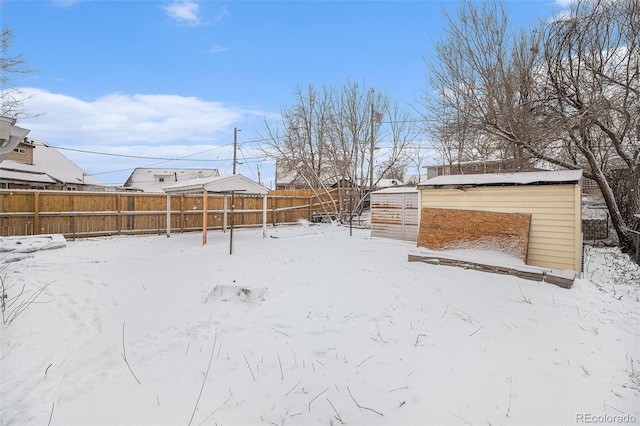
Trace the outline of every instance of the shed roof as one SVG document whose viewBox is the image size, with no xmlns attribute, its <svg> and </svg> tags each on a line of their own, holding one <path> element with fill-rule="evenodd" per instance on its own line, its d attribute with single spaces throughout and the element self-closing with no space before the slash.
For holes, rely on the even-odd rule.
<svg viewBox="0 0 640 426">
<path fill-rule="evenodd" d="M 423 188 L 449 186 L 499 186 L 528 185 L 558 183 L 575 183 L 579 182 L 582 176 L 582 170 L 565 170 L 561 171 L 526 172 L 512 173 L 476 174 L 454 175 L 449 175 L 439 176 L 418 184 L 418 188 Z"/>
<path fill-rule="evenodd" d="M 417 193 L 417 188 L 414 186 L 396 186 L 394 187 L 390 187 L 378 190 L 372 192 L 372 194 L 396 193 Z"/>
<path fill-rule="evenodd" d="M 205 190 L 214 193 L 241 192 L 248 194 L 258 194 L 263 195 L 269 192 L 267 188 L 239 174 L 234 175 L 198 178 L 163 187 L 164 192 L 169 194 L 201 193 Z"/>
</svg>

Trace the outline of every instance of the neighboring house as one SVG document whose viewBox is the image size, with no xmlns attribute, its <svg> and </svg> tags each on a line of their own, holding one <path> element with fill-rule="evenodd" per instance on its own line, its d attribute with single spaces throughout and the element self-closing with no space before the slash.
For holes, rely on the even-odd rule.
<svg viewBox="0 0 640 426">
<path fill-rule="evenodd" d="M 529 171 L 536 171 L 540 170 L 532 166 L 522 169 L 517 169 L 514 160 L 487 160 L 485 161 L 473 161 L 456 163 L 439 165 L 433 165 L 427 166 L 427 178 L 430 179 L 438 176 L 449 175 L 474 174 L 503 173 Z"/>
<path fill-rule="evenodd" d="M 359 182 L 353 182 L 351 179 L 343 178 L 337 181 L 333 181 L 329 187 L 334 189 L 341 188 L 355 188 L 359 186 L 362 190 L 368 188 L 369 179 L 358 179 Z"/>
<path fill-rule="evenodd" d="M 275 172 L 276 184 L 276 190 L 310 189 L 308 182 L 297 170 L 290 170 L 285 166 L 284 161 L 276 160 L 276 168 Z M 369 175 L 358 177 L 357 181 L 347 178 L 337 179 L 327 173 L 323 173 L 319 177 L 322 181 L 323 185 L 328 188 L 350 188 L 357 184 L 361 189 L 368 190 L 370 185 Z M 405 185 L 399 179 L 381 179 L 374 185 L 376 189 Z M 317 179 L 310 179 L 313 183 L 317 183 Z"/>
<path fill-rule="evenodd" d="M 174 184 L 193 179 L 215 177 L 220 176 L 218 169 L 173 168 L 136 168 L 129 177 L 123 186 L 127 189 L 138 190 L 147 193 L 164 193 L 163 188 Z"/>
<path fill-rule="evenodd" d="M 0 189 L 29 189 L 52 190 L 108 190 L 112 188 L 89 175 L 54 148 L 41 141 L 26 138 L 9 153 L 0 155 Z"/>
<path fill-rule="evenodd" d="M 380 179 L 375 185 L 375 189 L 381 189 L 400 186 L 403 186 L 404 184 L 403 182 L 397 179 Z"/>
<path fill-rule="evenodd" d="M 277 190 L 287 190 L 306 189 L 310 189 L 308 182 L 308 180 L 297 171 L 289 166 L 287 161 L 280 159 L 276 159 L 275 176 L 275 186 Z"/>
<path fill-rule="evenodd" d="M 305 189 L 309 189 L 309 185 L 305 181 L 304 179 L 295 172 L 283 172 L 282 168 L 278 168 L 276 165 L 275 176 L 275 186 L 277 190 L 286 190 Z"/>
<path fill-rule="evenodd" d="M 419 174 L 421 175 L 411 175 L 407 178 L 405 183 L 408 185 L 414 186 L 418 184 L 419 183 L 426 181 L 428 179 L 428 175 L 424 174 Z"/>
</svg>

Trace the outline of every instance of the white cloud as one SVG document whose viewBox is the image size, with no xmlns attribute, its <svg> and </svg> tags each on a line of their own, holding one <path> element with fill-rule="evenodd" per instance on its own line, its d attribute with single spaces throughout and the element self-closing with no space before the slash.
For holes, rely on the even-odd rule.
<svg viewBox="0 0 640 426">
<path fill-rule="evenodd" d="M 571 4 L 575 2 L 575 0 L 555 0 L 555 4 L 561 7 L 562 8 L 567 8 L 571 6 Z"/>
<path fill-rule="evenodd" d="M 251 124 L 269 114 L 262 111 L 229 106 L 221 102 L 208 101 L 195 97 L 158 94 L 133 94 L 115 93 L 91 100 L 85 100 L 36 88 L 20 88 L 24 95 L 29 96 L 25 104 L 31 114 L 41 114 L 36 117 L 19 120 L 19 125 L 31 130 L 29 137 L 60 147 L 115 154 L 168 158 L 179 158 L 187 156 L 191 158 L 211 159 L 213 162 L 166 162 L 150 159 L 135 159 L 88 154 L 65 150 L 60 151 L 90 174 L 160 164 L 158 167 L 219 167 L 223 173 L 231 162 L 220 160 L 232 158 L 232 138 L 234 126 L 250 128 Z M 115 175 L 95 176 L 109 182 L 124 182 L 130 171 Z"/>
<path fill-rule="evenodd" d="M 219 45 L 213 45 L 208 51 L 209 53 L 214 54 L 229 50 L 230 49 Z"/>
<path fill-rule="evenodd" d="M 83 2 L 88 0 L 53 0 L 52 3 L 54 6 L 64 8 L 68 8 L 74 6 L 75 4 Z"/>
<path fill-rule="evenodd" d="M 262 116 L 264 112 L 227 106 L 220 102 L 207 101 L 196 97 L 187 97 L 176 95 L 150 94 L 134 94 L 113 93 L 94 100 L 84 100 L 35 88 L 21 88 L 22 92 L 29 97 L 25 104 L 30 112 L 41 116 L 22 120 L 22 125 L 33 130 L 31 136 L 37 139 L 74 143 L 100 143 L 109 145 L 136 144 L 164 144 L 178 141 L 183 143 L 207 141 L 213 141 L 222 134 L 226 135 L 233 126 L 248 116 Z"/>
<path fill-rule="evenodd" d="M 214 22 L 218 22 L 220 21 L 230 14 L 229 10 L 225 7 L 224 6 L 220 8 L 214 18 Z"/>
<path fill-rule="evenodd" d="M 574 2 L 575 4 L 575 0 L 555 0 L 554 3 L 556 7 L 552 14 L 548 19 L 550 21 L 557 21 L 566 19 L 570 17 L 569 9 Z"/>
<path fill-rule="evenodd" d="M 163 7 L 166 13 L 173 19 L 179 22 L 195 26 L 201 24 L 201 19 L 199 15 L 200 9 L 198 4 L 192 1 L 185 0 L 175 2 Z"/>
</svg>

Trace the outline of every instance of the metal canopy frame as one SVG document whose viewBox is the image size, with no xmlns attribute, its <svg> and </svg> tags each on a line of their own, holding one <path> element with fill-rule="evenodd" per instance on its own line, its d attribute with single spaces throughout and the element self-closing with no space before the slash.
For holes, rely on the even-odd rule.
<svg viewBox="0 0 640 426">
<path fill-rule="evenodd" d="M 233 254 L 233 225 L 234 197 L 237 192 L 249 195 L 263 195 L 263 238 L 266 237 L 267 209 L 267 195 L 269 190 L 265 187 L 239 174 L 219 177 L 199 178 L 186 181 L 162 188 L 167 195 L 167 238 L 171 235 L 171 195 L 194 194 L 203 193 L 203 200 L 202 204 L 203 210 L 203 235 L 202 244 L 206 246 L 207 238 L 208 193 L 223 194 L 224 198 L 223 203 L 223 233 L 227 227 L 228 196 L 231 195 L 231 206 L 230 210 L 231 214 L 230 239 L 230 254 Z"/>
</svg>

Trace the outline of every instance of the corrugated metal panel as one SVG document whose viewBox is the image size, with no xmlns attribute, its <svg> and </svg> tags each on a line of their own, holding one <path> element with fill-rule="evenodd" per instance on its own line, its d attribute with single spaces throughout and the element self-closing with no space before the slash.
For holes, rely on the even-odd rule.
<svg viewBox="0 0 640 426">
<path fill-rule="evenodd" d="M 399 188 L 394 188 L 394 191 L 378 191 L 371 194 L 371 233 L 372 237 L 388 238 L 413 242 L 417 241 L 419 216 L 418 199 L 418 192 L 413 188 L 407 188 L 406 191 L 399 191 Z"/>
<path fill-rule="evenodd" d="M 531 265 L 581 271 L 581 257 L 581 214 L 579 185 L 561 184 L 562 185 L 486 187 L 478 187 L 461 189 L 443 189 L 439 188 L 425 189 L 421 190 L 421 207 L 476 210 L 512 213 L 531 213 L 531 223 L 527 262 Z"/>
</svg>

